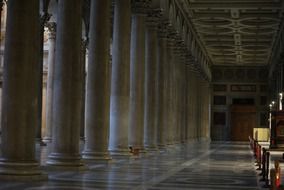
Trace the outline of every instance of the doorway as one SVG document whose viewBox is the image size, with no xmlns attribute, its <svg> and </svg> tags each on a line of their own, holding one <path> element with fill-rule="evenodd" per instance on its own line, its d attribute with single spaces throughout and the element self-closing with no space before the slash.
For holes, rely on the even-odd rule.
<svg viewBox="0 0 284 190">
<path fill-rule="evenodd" d="M 256 126 L 256 119 L 257 121 L 256 112 L 256 108 L 254 105 L 250 104 L 235 104 L 237 105 L 232 104 L 230 112 L 231 112 L 231 140 L 234 141 L 247 141 L 249 136 L 253 136 L 253 130 Z"/>
</svg>

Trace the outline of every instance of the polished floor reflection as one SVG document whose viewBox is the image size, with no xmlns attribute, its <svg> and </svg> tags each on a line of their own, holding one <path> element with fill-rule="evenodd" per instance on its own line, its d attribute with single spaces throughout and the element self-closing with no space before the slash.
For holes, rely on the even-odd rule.
<svg viewBox="0 0 284 190">
<path fill-rule="evenodd" d="M 66 171 L 57 171 L 51 170 L 44 166 L 44 170 L 49 174 L 49 180 L 44 182 L 31 182 L 27 183 L 21 182 L 0 182 L 0 189 L 15 190 L 19 189 L 34 190 L 54 189 L 59 190 L 78 190 L 82 189 L 87 190 L 101 189 L 116 190 L 147 190 L 175 190 L 196 189 L 209 190 L 213 189 L 224 190 L 255 190 L 259 189 L 251 153 L 249 149 L 248 143 L 195 143 L 171 146 L 164 150 L 157 152 L 149 152 L 135 157 L 119 158 L 115 158 L 108 162 L 86 162 L 90 170 L 78 172 Z M 46 157 L 48 151 L 48 147 L 38 147 L 37 156 L 44 165 Z"/>
</svg>

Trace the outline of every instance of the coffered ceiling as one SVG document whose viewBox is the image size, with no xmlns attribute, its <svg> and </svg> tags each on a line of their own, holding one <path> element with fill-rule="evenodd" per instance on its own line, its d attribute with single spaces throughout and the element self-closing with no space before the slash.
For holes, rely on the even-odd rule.
<svg viewBox="0 0 284 190">
<path fill-rule="evenodd" d="M 183 8 L 192 23 L 193 27 L 196 32 L 199 39 L 204 46 L 211 60 L 214 65 L 233 65 L 231 66 L 242 65 L 248 66 L 255 65 L 269 65 L 272 48 L 280 30 L 281 23 L 283 19 L 284 1 L 282 0 L 182 0 Z"/>
</svg>

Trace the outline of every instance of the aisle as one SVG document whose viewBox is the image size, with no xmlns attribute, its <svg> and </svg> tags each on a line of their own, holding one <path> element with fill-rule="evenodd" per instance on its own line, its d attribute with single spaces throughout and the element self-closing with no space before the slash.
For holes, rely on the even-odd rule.
<svg viewBox="0 0 284 190">
<path fill-rule="evenodd" d="M 62 171 L 51 171 L 45 166 L 45 170 L 49 175 L 49 180 L 45 182 L 15 183 L 16 182 L 0 182 L 0 189 L 30 190 L 41 189 L 57 189 L 55 190 L 67 189 L 74 190 L 87 189 L 130 190 L 142 190 L 146 189 L 153 190 L 176 190 L 195 189 L 209 190 L 213 189 L 224 190 L 254 190 L 258 189 L 257 184 L 256 175 L 252 161 L 252 157 L 249 149 L 248 144 L 238 143 L 210 143 L 192 143 L 185 145 L 176 145 L 159 152 L 149 152 L 138 157 L 122 158 L 116 158 L 109 162 L 87 162 L 90 170 L 80 172 Z M 43 155 L 42 160 L 45 160 L 46 154 L 39 154 L 46 152 L 46 147 L 38 151 L 38 155 Z"/>
</svg>

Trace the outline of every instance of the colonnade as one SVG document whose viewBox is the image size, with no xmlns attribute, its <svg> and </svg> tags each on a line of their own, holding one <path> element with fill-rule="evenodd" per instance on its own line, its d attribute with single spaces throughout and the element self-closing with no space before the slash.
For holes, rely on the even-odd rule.
<svg viewBox="0 0 284 190">
<path fill-rule="evenodd" d="M 111 159 L 111 156 L 121 155 L 128 156 L 130 146 L 143 152 L 157 150 L 173 144 L 186 142 L 192 140 L 209 139 L 210 109 L 210 92 L 209 83 L 191 65 L 187 59 L 183 45 L 183 40 L 163 16 L 163 12 L 159 7 L 151 8 L 148 0 L 124 1 L 115 1 L 113 25 L 113 32 L 111 36 L 111 0 L 98 1 L 91 1 L 87 68 L 84 63 L 86 51 L 84 44 L 81 39 L 82 35 L 82 0 L 59 0 L 58 4 L 57 23 L 48 22 L 49 38 L 48 72 L 46 109 L 47 119 L 45 140 L 51 141 L 51 150 L 46 164 L 51 167 L 81 169 L 86 169 L 83 159 Z M 39 55 L 39 4 L 37 0 L 23 1 L 9 0 L 4 58 L 2 112 L 1 124 L 2 128 L 2 134 L 0 168 L 0 177 L 31 177 L 41 179 L 45 177 L 35 159 L 35 134 L 39 100 L 37 93 Z M 79 146 L 80 134 L 84 133 L 85 141 L 82 153 Z M 109 48 L 112 40 L 112 49 Z"/>
</svg>

